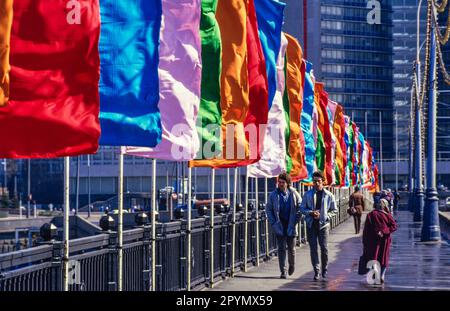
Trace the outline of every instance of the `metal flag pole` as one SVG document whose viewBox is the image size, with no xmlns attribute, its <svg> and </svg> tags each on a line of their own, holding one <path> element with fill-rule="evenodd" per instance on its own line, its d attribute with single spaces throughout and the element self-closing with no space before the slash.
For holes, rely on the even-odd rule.
<svg viewBox="0 0 450 311">
<path fill-rule="evenodd" d="M 398 114 L 396 111 L 395 116 L 395 128 L 396 152 L 396 189 L 398 192 L 398 160 L 399 162 L 398 156 L 399 152 L 398 154 Z"/>
<path fill-rule="evenodd" d="M 191 241 L 192 219 L 191 215 L 192 211 L 192 190 L 191 192 L 192 186 L 192 168 L 188 166 L 188 184 L 187 213 L 187 291 L 190 291 L 191 287 L 191 254 L 192 256 L 191 250 L 192 246 Z"/>
<path fill-rule="evenodd" d="M 259 232 L 259 206 L 258 179 L 256 176 L 255 181 L 255 212 L 256 228 L 255 233 L 256 231 L 256 266 L 259 266 L 260 243 Z"/>
<path fill-rule="evenodd" d="M 213 167 L 211 170 L 211 195 L 210 216 L 210 228 L 211 232 L 210 239 L 210 288 L 214 288 L 214 216 L 215 218 L 214 211 L 214 203 L 215 181 L 215 170 Z"/>
<path fill-rule="evenodd" d="M 28 191 L 27 206 L 27 218 L 30 218 L 31 210 L 31 159 L 28 159 L 27 176 Z"/>
<path fill-rule="evenodd" d="M 264 198 L 266 206 L 265 207 L 265 211 L 266 215 L 265 220 L 265 240 L 266 248 L 265 246 L 266 252 L 266 258 L 269 258 L 269 230 L 268 226 L 269 224 L 267 214 L 268 193 L 268 179 L 269 178 L 265 177 L 265 193 Z"/>
<path fill-rule="evenodd" d="M 237 189 L 238 173 L 238 169 L 236 166 L 234 169 L 234 188 L 233 195 L 232 216 L 232 256 L 231 263 L 232 261 L 231 271 L 231 275 L 233 278 L 235 270 L 235 264 L 234 266 L 235 261 L 236 241 L 236 216 L 237 196 Z"/>
<path fill-rule="evenodd" d="M 230 193 L 230 170 L 231 169 L 227 168 L 227 196 L 228 204 L 230 204 L 230 198 L 231 200 Z"/>
<path fill-rule="evenodd" d="M 76 182 L 76 194 L 75 211 L 75 215 L 78 215 L 79 207 L 79 196 L 80 192 L 79 188 L 80 182 L 80 156 L 77 156 L 77 165 Z"/>
<path fill-rule="evenodd" d="M 91 214 L 91 188 L 90 164 L 90 155 L 87 155 L 87 161 L 88 179 L 88 218 L 90 218 Z"/>
<path fill-rule="evenodd" d="M 63 290 L 68 292 L 69 288 L 69 262 L 68 264 L 69 256 L 69 224 L 70 196 L 69 192 L 70 182 L 70 158 L 65 156 L 64 161 L 64 203 L 63 226 Z"/>
<path fill-rule="evenodd" d="M 428 132 L 427 134 L 428 152 L 426 165 L 427 171 L 426 185 L 427 184 L 425 205 L 421 238 L 422 241 L 432 241 L 437 242 L 441 240 L 440 234 L 439 217 L 439 200 L 436 185 L 436 138 L 437 116 L 437 98 L 436 89 L 437 85 L 436 64 L 436 45 L 441 43 L 436 42 L 436 31 L 434 23 L 432 24 L 430 62 L 430 72 L 424 74 L 430 74 L 429 78 L 428 115 Z M 427 5 L 433 5 L 431 1 Z M 433 13 L 434 15 L 434 9 L 432 6 Z"/>
<path fill-rule="evenodd" d="M 383 156 L 382 137 L 382 115 L 380 110 L 379 112 L 379 124 L 380 132 L 379 130 L 380 140 L 380 172 L 381 174 L 380 179 L 380 183 L 381 189 L 384 189 L 383 182 Z"/>
<path fill-rule="evenodd" d="M 124 155 L 121 148 L 119 155 L 119 167 L 118 190 L 118 291 L 122 291 L 123 279 L 123 201 L 124 197 L 123 186 L 124 161 Z"/>
<path fill-rule="evenodd" d="M 247 272 L 247 267 L 248 247 L 248 199 L 249 181 L 249 177 L 248 170 L 246 170 L 245 185 L 245 194 L 244 221 L 244 272 Z"/>
<path fill-rule="evenodd" d="M 152 251 L 151 256 L 151 260 L 152 266 L 151 265 L 152 272 L 151 270 L 152 280 L 151 287 L 152 291 L 156 291 L 156 159 L 152 159 L 152 178 L 151 211 L 151 224 L 152 236 L 151 249 Z"/>
</svg>

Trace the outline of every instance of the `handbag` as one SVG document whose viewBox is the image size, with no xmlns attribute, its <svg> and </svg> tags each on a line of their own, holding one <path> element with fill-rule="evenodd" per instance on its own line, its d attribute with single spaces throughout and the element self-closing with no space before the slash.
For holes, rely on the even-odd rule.
<svg viewBox="0 0 450 311">
<path fill-rule="evenodd" d="M 347 209 L 347 213 L 352 216 L 356 214 L 356 209 L 354 207 L 350 207 Z"/>
<path fill-rule="evenodd" d="M 367 263 L 364 256 L 360 256 L 359 260 L 358 269 L 358 273 L 359 275 L 363 275 L 367 274 L 369 270 L 366 265 Z"/>
</svg>

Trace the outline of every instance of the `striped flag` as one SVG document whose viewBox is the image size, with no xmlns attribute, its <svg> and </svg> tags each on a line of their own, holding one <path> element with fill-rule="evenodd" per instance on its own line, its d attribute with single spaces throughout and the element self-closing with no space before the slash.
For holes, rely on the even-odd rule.
<svg viewBox="0 0 450 311">
<path fill-rule="evenodd" d="M 336 105 L 335 117 L 333 127 L 334 134 L 336 138 L 335 168 L 335 174 L 336 184 L 342 187 L 345 186 L 345 176 L 346 172 L 345 168 L 347 163 L 346 155 L 345 132 L 345 126 L 344 111 L 342 105 Z"/>
<path fill-rule="evenodd" d="M 162 24 L 160 32 L 159 63 L 158 71 L 160 99 L 158 105 L 161 114 L 162 134 L 162 140 L 155 148 L 139 147 L 126 147 L 124 153 L 131 155 L 175 161 L 183 161 L 192 160 L 198 152 L 199 146 L 199 139 L 195 124 L 198 112 L 200 100 L 201 66 L 200 54 L 201 50 L 201 43 L 199 30 L 200 26 L 200 0 L 186 0 L 182 2 L 175 0 L 162 0 Z"/>
<path fill-rule="evenodd" d="M 305 75 L 306 65 L 303 61 L 303 53 L 300 45 L 295 38 L 285 33 L 288 43 L 286 57 L 286 86 L 284 99 L 285 107 L 289 116 L 289 122 L 290 128 L 287 147 L 288 154 L 287 158 L 288 160 L 287 167 L 293 181 L 301 180 L 307 177 L 307 172 L 305 158 L 305 142 L 303 134 L 300 127 L 302 109 L 303 107 L 303 90 Z"/>
<path fill-rule="evenodd" d="M 286 149 L 285 132 L 288 125 L 284 116 L 283 97 L 285 86 L 285 74 L 284 70 L 285 66 L 285 55 L 288 42 L 285 36 L 281 35 L 280 50 L 278 54 L 277 67 L 277 86 L 272 105 L 269 112 L 268 123 L 264 140 L 265 141 L 261 159 L 258 162 L 248 166 L 248 173 L 250 177 L 265 177 L 270 178 L 275 177 L 286 170 Z"/>
<path fill-rule="evenodd" d="M 312 63 L 305 61 L 305 77 L 303 99 L 303 107 L 301 117 L 301 128 L 304 136 L 305 144 L 305 162 L 307 170 L 307 177 L 303 179 L 303 182 L 308 183 L 312 182 L 312 175 L 314 171 L 315 159 L 315 150 L 316 152 L 315 142 L 313 134 L 313 116 L 315 107 L 314 98 L 314 83 L 312 75 Z"/>
<path fill-rule="evenodd" d="M 277 88 L 277 65 L 281 44 L 281 36 L 283 19 L 283 15 L 286 4 L 275 0 L 257 0 L 255 3 L 259 35 L 264 54 L 268 81 L 268 98 L 269 110 L 270 110 Z"/>
<path fill-rule="evenodd" d="M 161 0 L 136 0 L 132 1 L 114 0 L 100 0 L 101 32 L 99 47 L 101 62 L 100 95 L 101 110 L 100 117 L 102 133 L 100 141 L 101 145 L 122 146 L 135 146 L 154 147 L 161 141 L 162 131 L 160 112 L 158 108 L 159 96 L 158 66 L 159 56 L 158 56 L 162 9 Z"/>
<path fill-rule="evenodd" d="M 0 38 L 3 44 L 8 42 L 8 22 L 13 14 L 11 31 L 9 101 L 5 104 L 7 93 L 7 48 L 2 46 L 2 92 L 3 104 L 0 108 L 0 158 L 48 158 L 79 155 L 96 152 L 100 135 L 99 112 L 99 95 L 98 86 L 100 65 L 98 47 L 100 28 L 99 7 L 98 0 L 79 0 L 80 10 L 68 8 L 66 1 L 31 0 L 14 1 L 13 13 L 11 11 L 11 1 L 2 1 L 0 13 L 2 26 Z"/>
</svg>

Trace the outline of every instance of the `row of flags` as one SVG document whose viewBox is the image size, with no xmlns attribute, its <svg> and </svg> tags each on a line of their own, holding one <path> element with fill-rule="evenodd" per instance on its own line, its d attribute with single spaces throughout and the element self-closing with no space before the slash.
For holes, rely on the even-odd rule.
<svg viewBox="0 0 450 311">
<path fill-rule="evenodd" d="M 323 84 L 315 80 L 312 64 L 303 58 L 302 48 L 295 38 L 282 31 L 285 3 L 275 0 L 64 0 L 3 0 L 0 5 L 0 158 L 50 158 L 95 153 L 100 145 L 121 146 L 124 154 L 175 161 L 188 161 L 191 167 L 225 168 L 247 166 L 249 177 L 273 177 L 284 171 L 290 173 L 294 181 L 311 183 L 314 170 L 323 170 L 328 185 L 344 186 L 359 185 L 375 190 L 377 186 L 377 170 L 372 149 L 355 123 L 345 114 L 342 106 L 329 98 Z"/>
</svg>

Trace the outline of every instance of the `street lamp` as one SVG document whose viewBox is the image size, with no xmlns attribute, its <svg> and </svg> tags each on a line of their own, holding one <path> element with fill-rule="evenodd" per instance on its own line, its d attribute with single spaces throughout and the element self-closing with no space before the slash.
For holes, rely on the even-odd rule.
<svg viewBox="0 0 450 311">
<path fill-rule="evenodd" d="M 416 43 L 417 45 L 415 67 L 416 65 L 416 88 L 414 96 L 416 97 L 415 118 L 415 127 L 414 125 L 415 141 L 414 160 L 415 166 L 415 186 L 412 204 L 414 215 L 413 220 L 417 222 L 422 221 L 425 202 L 424 201 L 422 167 L 423 163 L 422 154 L 422 146 L 421 141 L 422 137 L 421 120 L 422 117 L 420 108 L 418 104 L 420 100 L 421 78 L 420 69 L 420 52 L 426 40 L 419 47 L 420 37 L 420 12 L 422 0 L 420 0 L 417 11 L 417 32 Z"/>
<path fill-rule="evenodd" d="M 437 84 L 436 65 L 436 45 L 441 43 L 436 42 L 435 32 L 438 31 L 433 22 L 432 26 L 431 37 L 430 68 L 429 73 L 429 85 L 428 108 L 428 125 L 427 142 L 428 146 L 427 165 L 427 174 L 426 183 L 427 187 L 422 229 L 421 236 L 421 241 L 433 241 L 437 242 L 441 240 L 439 222 L 439 200 L 436 185 L 436 138 L 437 116 L 437 103 L 436 88 Z M 428 2 L 428 5 L 431 6 L 432 14 L 435 14 L 433 2 Z"/>
</svg>

